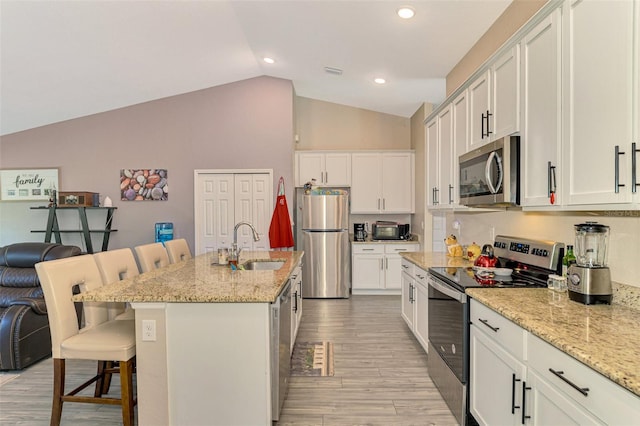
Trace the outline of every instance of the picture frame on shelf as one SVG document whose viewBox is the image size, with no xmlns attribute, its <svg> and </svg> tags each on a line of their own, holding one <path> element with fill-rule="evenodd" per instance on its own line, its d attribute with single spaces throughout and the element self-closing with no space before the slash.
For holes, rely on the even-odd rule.
<svg viewBox="0 0 640 426">
<path fill-rule="evenodd" d="M 0 169 L 0 201 L 49 201 L 53 191 L 59 188 L 59 168 L 41 168 L 39 169 Z"/>
</svg>

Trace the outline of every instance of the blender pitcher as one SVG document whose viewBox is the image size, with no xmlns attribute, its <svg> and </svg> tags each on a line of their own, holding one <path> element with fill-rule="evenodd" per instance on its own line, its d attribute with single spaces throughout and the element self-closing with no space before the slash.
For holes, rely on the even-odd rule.
<svg viewBox="0 0 640 426">
<path fill-rule="evenodd" d="M 609 234 L 609 226 L 603 225 L 596 222 L 588 222 L 574 225 L 575 233 L 576 262 L 579 266 L 593 268 L 605 267 L 607 259 L 607 249 Z"/>
</svg>

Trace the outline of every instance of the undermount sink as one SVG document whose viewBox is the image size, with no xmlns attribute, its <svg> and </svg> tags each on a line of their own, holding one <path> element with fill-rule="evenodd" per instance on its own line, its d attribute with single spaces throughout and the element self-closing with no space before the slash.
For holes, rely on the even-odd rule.
<svg viewBox="0 0 640 426">
<path fill-rule="evenodd" d="M 284 265 L 285 261 L 269 260 L 250 260 L 240 265 L 246 270 L 278 270 Z"/>
</svg>

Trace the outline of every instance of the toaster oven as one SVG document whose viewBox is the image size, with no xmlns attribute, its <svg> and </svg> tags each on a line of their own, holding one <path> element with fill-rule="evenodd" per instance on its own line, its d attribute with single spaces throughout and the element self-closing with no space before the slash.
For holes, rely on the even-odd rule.
<svg viewBox="0 0 640 426">
<path fill-rule="evenodd" d="M 378 221 L 372 225 L 372 240 L 406 240 L 410 239 L 410 224 L 400 224 L 393 222 L 388 222 Z"/>
</svg>

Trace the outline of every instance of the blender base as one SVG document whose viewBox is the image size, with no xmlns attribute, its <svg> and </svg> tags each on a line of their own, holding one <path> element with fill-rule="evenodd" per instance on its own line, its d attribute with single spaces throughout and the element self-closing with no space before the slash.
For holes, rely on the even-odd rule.
<svg viewBox="0 0 640 426">
<path fill-rule="evenodd" d="M 569 290 L 568 293 L 569 299 L 580 303 L 588 305 L 599 304 L 611 304 L 612 294 L 604 295 L 590 295 L 576 292 Z"/>
</svg>

